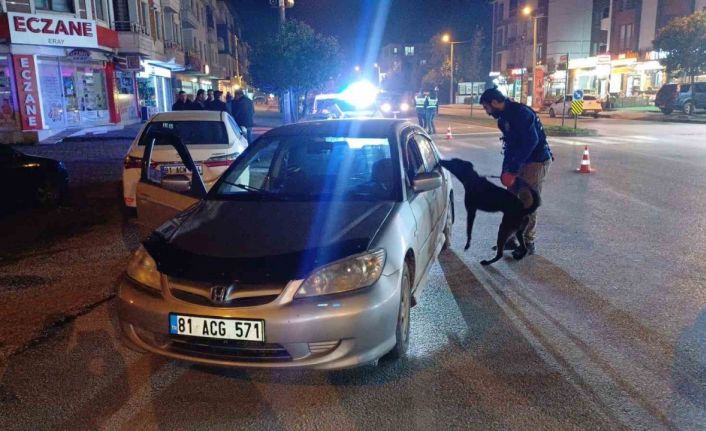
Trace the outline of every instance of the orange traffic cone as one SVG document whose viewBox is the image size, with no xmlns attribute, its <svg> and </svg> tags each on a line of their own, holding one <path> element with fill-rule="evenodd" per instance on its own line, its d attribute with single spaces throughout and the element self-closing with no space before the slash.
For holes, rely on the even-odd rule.
<svg viewBox="0 0 706 431">
<path fill-rule="evenodd" d="M 445 138 L 447 140 L 449 140 L 453 139 L 453 135 L 451 130 L 451 126 L 449 125 L 447 129 L 447 132 Z"/>
<path fill-rule="evenodd" d="M 595 171 L 591 168 L 590 161 L 590 157 L 588 145 L 585 145 L 585 146 L 580 166 L 577 170 L 576 172 L 581 173 L 591 173 Z"/>
</svg>

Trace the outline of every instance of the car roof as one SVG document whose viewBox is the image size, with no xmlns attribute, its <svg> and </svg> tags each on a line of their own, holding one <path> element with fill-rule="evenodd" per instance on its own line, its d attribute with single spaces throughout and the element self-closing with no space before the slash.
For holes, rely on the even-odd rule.
<svg viewBox="0 0 706 431">
<path fill-rule="evenodd" d="M 384 119 L 344 119 L 313 121 L 308 121 L 282 126 L 271 130 L 264 135 L 269 137 L 276 136 L 288 136 L 305 134 L 323 136 L 334 136 L 343 137 L 347 136 L 376 137 L 389 136 L 392 131 L 397 130 L 403 126 L 413 126 L 413 123 L 400 119 Z"/>
<path fill-rule="evenodd" d="M 158 113 L 150 119 L 150 122 L 159 121 L 222 121 L 222 111 L 203 111 L 199 110 L 197 111 L 178 111 Z"/>
</svg>

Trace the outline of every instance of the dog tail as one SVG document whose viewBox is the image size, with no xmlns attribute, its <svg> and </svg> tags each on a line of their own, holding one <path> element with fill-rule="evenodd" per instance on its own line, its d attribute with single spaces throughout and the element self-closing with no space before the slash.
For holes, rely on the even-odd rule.
<svg viewBox="0 0 706 431">
<path fill-rule="evenodd" d="M 525 209 L 526 215 L 532 214 L 538 209 L 541 204 L 541 199 L 540 195 L 537 190 L 530 186 L 524 179 L 517 177 L 516 181 L 518 188 L 525 187 L 529 190 L 532 196 L 532 202 L 531 206 Z"/>
</svg>

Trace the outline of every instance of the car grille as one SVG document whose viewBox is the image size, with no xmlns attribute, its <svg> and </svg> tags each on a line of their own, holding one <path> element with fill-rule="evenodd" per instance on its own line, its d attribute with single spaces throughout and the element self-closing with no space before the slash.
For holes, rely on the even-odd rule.
<svg viewBox="0 0 706 431">
<path fill-rule="evenodd" d="M 193 304 L 214 307 L 248 307 L 262 305 L 272 302 L 280 295 L 286 286 L 286 283 L 252 284 L 246 284 L 236 283 L 236 285 L 222 301 L 214 301 L 211 297 L 211 290 L 215 285 L 211 283 L 195 282 L 177 278 L 169 277 L 169 289 L 171 294 L 178 299 Z"/>
<path fill-rule="evenodd" d="M 178 336 L 171 336 L 169 345 L 166 347 L 170 352 L 208 359 L 232 361 L 251 361 L 256 362 L 260 361 L 264 362 L 279 361 L 291 361 L 292 357 L 282 345 L 273 343 L 266 343 L 247 341 L 238 341 Z"/>
</svg>

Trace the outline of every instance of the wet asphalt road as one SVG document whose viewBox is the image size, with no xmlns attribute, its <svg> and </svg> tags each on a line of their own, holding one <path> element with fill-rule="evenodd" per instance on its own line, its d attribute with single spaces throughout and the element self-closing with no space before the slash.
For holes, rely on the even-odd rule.
<svg viewBox="0 0 706 431">
<path fill-rule="evenodd" d="M 5 238 L 0 253 L 0 429 L 465 429 L 706 429 L 706 297 L 704 269 L 706 226 L 703 199 L 706 181 L 699 168 L 706 166 L 705 126 L 586 119 L 584 127 L 597 127 L 604 137 L 550 139 L 556 158 L 545 186 L 537 255 L 517 263 L 507 258 L 491 268 L 481 268 L 477 261 L 489 257 L 500 216 L 479 214 L 470 251 L 463 253 L 465 217 L 460 184 L 456 184 L 457 217 L 452 250 L 441 255 L 420 304 L 413 311 L 410 357 L 400 361 L 338 372 L 268 371 L 205 368 L 132 352 L 121 345 L 115 327 L 114 283 L 139 239 L 134 223 L 120 215 L 117 196 L 122 143 L 105 143 L 94 159 L 65 150 L 75 187 L 72 206 L 53 211 L 23 211 L 0 218 L 0 235 Z M 482 174 L 497 175 L 501 158 L 497 131 L 452 120 L 455 140 L 437 139 L 444 156 L 471 159 Z M 575 174 L 585 143 L 590 144 L 594 175 Z"/>
</svg>

